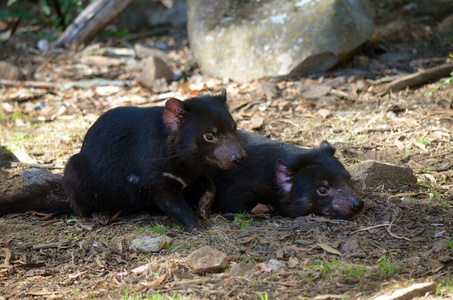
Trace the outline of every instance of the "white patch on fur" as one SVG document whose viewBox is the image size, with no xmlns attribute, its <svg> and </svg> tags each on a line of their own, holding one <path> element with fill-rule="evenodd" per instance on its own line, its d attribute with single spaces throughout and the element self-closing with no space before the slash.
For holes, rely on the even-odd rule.
<svg viewBox="0 0 453 300">
<path fill-rule="evenodd" d="M 173 174 L 167 172 L 163 172 L 162 175 L 166 177 L 170 178 L 177 181 L 181 183 L 183 188 L 184 189 L 187 185 L 184 180 L 180 177 Z"/>
<path fill-rule="evenodd" d="M 137 176 L 132 174 L 132 175 L 129 176 L 128 179 L 129 182 L 135 184 L 139 182 L 140 181 L 140 177 Z"/>
</svg>

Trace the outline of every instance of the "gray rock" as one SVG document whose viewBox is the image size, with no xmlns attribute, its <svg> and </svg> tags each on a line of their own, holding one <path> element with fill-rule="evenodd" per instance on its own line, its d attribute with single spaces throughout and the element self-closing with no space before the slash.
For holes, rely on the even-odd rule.
<svg viewBox="0 0 453 300">
<path fill-rule="evenodd" d="M 299 88 L 299 94 L 303 97 L 309 100 L 315 101 L 322 97 L 329 95 L 331 88 L 331 87 L 324 85 L 300 85 Z"/>
<path fill-rule="evenodd" d="M 196 250 L 189 255 L 186 260 L 187 265 L 196 273 L 201 274 L 222 272 L 227 266 L 228 260 L 227 256 L 223 253 L 208 246 L 205 246 L 201 248 Z"/>
<path fill-rule="evenodd" d="M 36 169 L 31 169 L 27 171 L 22 171 L 22 176 L 25 181 L 27 185 L 36 184 L 41 184 L 46 182 L 47 181 L 53 181 L 53 180 L 61 177 L 63 175 L 57 174 L 52 174 L 50 170 L 44 169 L 38 169 L 34 168 Z"/>
<path fill-rule="evenodd" d="M 279 90 L 277 84 L 273 83 L 274 82 L 263 81 L 258 84 L 256 92 L 257 96 L 261 97 L 264 96 L 269 100 L 276 97 L 278 94 Z"/>
<path fill-rule="evenodd" d="M 16 66 L 4 61 L 0 61 L 0 79 L 11 80 L 22 80 L 23 76 L 19 68 Z"/>
<path fill-rule="evenodd" d="M 347 256 L 352 255 L 365 255 L 365 254 L 361 248 L 359 241 L 357 237 L 353 236 L 353 237 L 348 238 L 346 243 L 342 246 L 341 251 L 343 254 Z"/>
<path fill-rule="evenodd" d="M 229 275 L 239 274 L 243 274 L 253 270 L 255 269 L 255 266 L 250 264 L 239 263 L 230 268 Z"/>
<path fill-rule="evenodd" d="M 274 259 L 270 259 L 268 263 L 267 262 L 268 267 L 272 269 L 272 272 L 277 272 L 284 269 L 286 266 L 284 262 Z"/>
<path fill-rule="evenodd" d="M 143 253 L 152 252 L 158 252 L 163 249 L 171 242 L 171 238 L 162 235 L 160 236 L 154 237 L 146 236 L 137 238 L 132 241 L 129 248 L 133 251 L 138 252 L 145 252 Z"/>
<path fill-rule="evenodd" d="M 325 86 L 328 86 L 332 88 L 336 88 L 345 86 L 347 82 L 348 81 L 346 76 L 337 76 L 339 77 L 329 78 L 325 79 L 322 84 Z"/>
<path fill-rule="evenodd" d="M 346 169 L 350 172 L 354 184 L 359 184 L 371 187 L 375 187 L 384 184 L 414 184 L 417 182 L 417 178 L 415 177 L 411 168 L 400 167 L 395 165 L 369 160 L 370 161 L 364 161 L 355 165 L 350 166 Z"/>
<path fill-rule="evenodd" d="M 149 57 L 143 60 L 143 67 L 141 72 L 137 79 L 140 85 L 152 90 L 156 87 L 160 91 L 162 88 L 162 82 L 155 82 L 158 80 L 163 78 L 167 81 L 167 85 L 172 79 L 174 74 L 165 63 L 164 61 L 157 57 Z"/>
<path fill-rule="evenodd" d="M 346 58 L 356 49 L 367 40 L 373 30 L 372 18 L 374 14 L 370 0 L 320 0 L 316 1 L 300 0 L 281 1 L 277 0 L 246 1 L 230 0 L 221 1 L 201 0 L 188 0 L 188 31 L 192 54 L 203 72 L 208 76 L 226 77 L 239 81 L 247 81 L 264 77 L 296 76 L 313 72 L 326 70 Z"/>
<path fill-rule="evenodd" d="M 163 93 L 169 91 L 169 87 L 166 79 L 164 78 L 158 78 L 160 79 L 155 79 L 153 84 L 153 88 L 152 88 L 155 93 Z"/>
</svg>

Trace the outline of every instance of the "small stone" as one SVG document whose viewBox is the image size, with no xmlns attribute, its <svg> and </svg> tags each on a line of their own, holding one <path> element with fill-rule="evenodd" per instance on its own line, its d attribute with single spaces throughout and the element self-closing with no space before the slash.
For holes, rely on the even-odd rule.
<svg viewBox="0 0 453 300">
<path fill-rule="evenodd" d="M 353 184 L 364 184 L 365 186 L 374 187 L 384 184 L 414 184 L 417 182 L 417 178 L 415 177 L 411 168 L 401 167 L 394 165 L 370 160 L 369 161 L 365 161 L 347 168 L 352 178 Z"/>
<path fill-rule="evenodd" d="M 325 119 L 331 115 L 331 114 L 330 110 L 329 110 L 322 108 L 323 109 L 319 109 L 317 113 L 324 119 Z"/>
<path fill-rule="evenodd" d="M 96 94 L 103 97 L 110 96 L 119 92 L 120 91 L 120 87 L 116 86 L 99 86 L 94 90 L 96 90 Z"/>
<path fill-rule="evenodd" d="M 357 238 L 356 237 L 352 237 L 346 240 L 348 241 L 342 246 L 341 251 L 346 254 L 344 255 L 350 255 L 359 252 L 361 252 L 359 242 Z"/>
<path fill-rule="evenodd" d="M 169 91 L 169 87 L 167 81 L 167 79 L 163 78 L 159 78 L 154 81 L 153 87 L 153 91 L 157 93 L 163 93 Z"/>
<path fill-rule="evenodd" d="M 331 87 L 326 85 L 300 85 L 299 87 L 299 91 L 298 91 L 300 95 L 307 99 L 315 101 L 320 98 L 326 96 L 330 93 L 331 89 Z"/>
<path fill-rule="evenodd" d="M 43 52 L 47 51 L 49 47 L 49 43 L 48 40 L 42 39 L 38 41 L 37 46 L 38 49 Z"/>
<path fill-rule="evenodd" d="M 162 84 L 156 81 L 162 78 L 166 79 L 167 85 L 172 79 L 174 74 L 169 68 L 164 61 L 157 57 L 153 56 L 143 60 L 143 64 L 142 71 L 137 79 L 140 85 L 152 90 L 156 88 L 162 88 Z"/>
<path fill-rule="evenodd" d="M 130 247 L 130 250 L 137 252 L 158 252 L 163 249 L 171 242 L 171 238 L 162 235 L 162 236 L 155 237 L 151 237 L 147 236 L 134 239 L 131 243 Z"/>
<path fill-rule="evenodd" d="M 262 126 L 264 122 L 264 118 L 263 118 L 259 116 L 253 116 L 251 119 L 251 127 L 254 129 L 258 129 Z"/>
<path fill-rule="evenodd" d="M 242 238 L 250 236 L 249 235 L 249 233 L 247 231 L 243 231 L 239 233 L 239 237 Z"/>
<path fill-rule="evenodd" d="M 254 265 L 250 264 L 239 263 L 230 268 L 229 275 L 239 274 L 243 274 L 248 272 L 254 270 Z"/>
<path fill-rule="evenodd" d="M 437 258 L 439 262 L 444 263 L 448 263 L 449 261 L 453 261 L 453 256 L 451 256 L 447 254 L 446 255 L 442 255 Z"/>
<path fill-rule="evenodd" d="M 277 272 L 284 269 L 285 267 L 285 263 L 281 261 L 274 259 L 270 259 L 268 263 L 269 268 L 273 271 L 271 272 Z"/>
<path fill-rule="evenodd" d="M 258 97 L 266 96 L 267 99 L 271 99 L 277 96 L 278 94 L 278 86 L 274 83 L 266 81 L 263 81 L 259 83 L 257 87 L 256 93 Z"/>
<path fill-rule="evenodd" d="M 102 246 L 102 244 L 98 242 L 94 242 L 92 245 L 93 248 L 101 248 Z"/>
<path fill-rule="evenodd" d="M 227 256 L 223 253 L 208 246 L 205 246 L 196 250 L 189 255 L 186 260 L 187 265 L 197 274 L 215 273 L 222 272 L 227 266 L 228 260 Z"/>
</svg>

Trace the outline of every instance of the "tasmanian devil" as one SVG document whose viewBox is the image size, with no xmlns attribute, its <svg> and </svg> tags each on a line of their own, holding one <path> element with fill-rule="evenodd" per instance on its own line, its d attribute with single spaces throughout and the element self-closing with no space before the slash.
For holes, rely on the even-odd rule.
<svg viewBox="0 0 453 300">
<path fill-rule="evenodd" d="M 80 216 L 90 216 L 94 213 L 110 215 L 120 212 L 125 215 L 147 210 L 152 212 L 159 210 L 179 220 L 190 230 L 196 231 L 200 226 L 198 218 L 185 201 L 182 191 L 199 177 L 205 177 L 206 191 L 201 197 L 200 204 L 202 214 L 208 213 L 215 193 L 215 188 L 212 182 L 205 176 L 209 170 L 217 168 L 228 170 L 234 168 L 244 160 L 246 154 L 238 141 L 235 122 L 226 107 L 226 94 L 224 90 L 221 95 L 197 97 L 182 101 L 172 98 L 166 101 L 165 107 L 155 107 L 147 108 L 127 107 L 115 108 L 103 114 L 87 132 L 80 152 L 69 159 L 62 179 L 56 178 L 41 184 L 32 184 L 20 193 L 0 200 L 0 215 L 33 209 L 42 211 L 65 212 L 72 209 Z"/>
<path fill-rule="evenodd" d="M 328 142 L 323 141 L 317 149 L 304 149 L 291 145 L 269 140 L 248 132 L 238 130 L 239 142 L 247 153 L 248 157 L 243 164 L 232 170 L 216 170 L 210 175 L 216 186 L 217 195 L 211 210 L 215 212 L 249 212 L 260 203 L 268 206 L 272 213 L 284 216 L 293 217 L 306 215 L 311 213 L 345 219 L 352 217 L 362 209 L 364 204 L 350 186 L 350 176 L 341 163 L 334 157 L 335 149 Z M 184 194 L 190 203 L 199 193 L 194 189 L 188 189 Z"/>
</svg>

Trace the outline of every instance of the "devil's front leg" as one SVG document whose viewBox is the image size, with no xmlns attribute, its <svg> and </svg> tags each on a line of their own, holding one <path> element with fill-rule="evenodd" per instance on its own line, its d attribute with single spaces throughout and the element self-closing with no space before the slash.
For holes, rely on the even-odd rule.
<svg viewBox="0 0 453 300">
<path fill-rule="evenodd" d="M 193 233 L 197 233 L 201 227 L 198 217 L 194 213 L 184 199 L 182 191 L 173 189 L 165 189 L 155 193 L 153 198 L 157 206 L 164 212 L 170 216 L 178 220 L 187 227 L 189 231 Z"/>
<path fill-rule="evenodd" d="M 216 188 L 213 182 L 210 178 L 206 177 L 205 177 L 203 181 L 204 185 L 204 189 L 205 191 L 201 197 L 198 203 L 198 206 L 200 217 L 205 218 L 211 214 L 211 211 L 212 205 L 215 199 L 216 193 Z"/>
</svg>

